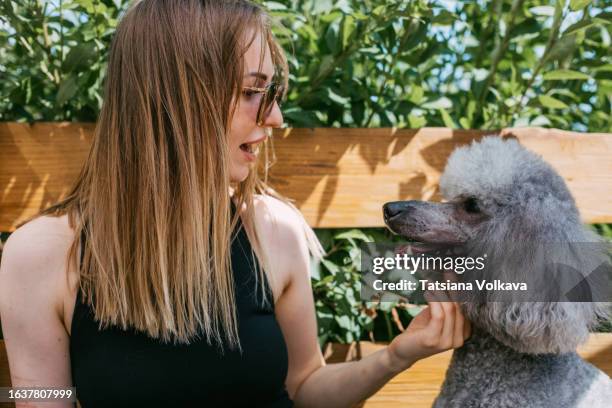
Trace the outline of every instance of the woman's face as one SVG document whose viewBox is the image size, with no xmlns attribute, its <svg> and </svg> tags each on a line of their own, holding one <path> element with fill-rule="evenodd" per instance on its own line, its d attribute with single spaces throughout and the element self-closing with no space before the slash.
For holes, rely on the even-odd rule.
<svg viewBox="0 0 612 408">
<path fill-rule="evenodd" d="M 278 105 L 275 101 L 271 112 L 260 127 L 256 125 L 256 118 L 260 100 L 263 98 L 263 94 L 247 95 L 243 93 L 239 98 L 236 109 L 230 124 L 229 140 L 230 158 L 230 181 L 235 182 L 240 182 L 246 179 L 258 153 L 259 146 L 264 142 L 267 136 L 265 128 L 280 127 L 284 121 Z M 257 34 L 251 44 L 244 57 L 245 70 L 243 80 L 243 86 L 263 88 L 271 82 L 275 72 L 268 45 L 263 48 L 261 35 Z M 263 55 L 261 71 L 259 65 Z"/>
</svg>

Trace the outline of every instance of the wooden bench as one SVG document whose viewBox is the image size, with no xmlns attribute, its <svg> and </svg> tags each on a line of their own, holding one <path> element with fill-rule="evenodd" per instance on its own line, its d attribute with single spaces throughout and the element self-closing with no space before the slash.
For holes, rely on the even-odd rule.
<svg viewBox="0 0 612 408">
<path fill-rule="evenodd" d="M 453 148 L 498 132 L 431 128 L 408 130 L 381 128 L 377 129 L 287 129 L 274 131 L 276 162 L 270 174 L 270 183 L 283 194 L 293 199 L 313 227 L 382 227 L 381 204 L 387 201 L 414 199 L 439 200 L 438 179 Z M 65 195 L 86 157 L 90 146 L 94 123 L 37 123 L 33 125 L 0 122 L 0 231 L 12 232 L 19 222 Z M 582 134 L 552 129 L 502 129 L 503 137 L 514 137 L 530 149 L 542 155 L 566 179 L 586 223 L 612 223 L 612 134 Z M 449 360 L 450 353 L 443 353 L 420 362 L 395 378 L 366 403 L 367 407 L 391 407 L 395 406 L 428 407 L 437 394 Z M 612 375 L 612 334 L 595 334 L 580 351 L 584 357 Z M 0 346 L 0 387 L 9 385 L 8 365 L 3 342 Z M 362 353 L 367 354 L 382 346 L 362 342 Z M 330 361 L 338 360 L 338 354 L 331 353 Z"/>
</svg>

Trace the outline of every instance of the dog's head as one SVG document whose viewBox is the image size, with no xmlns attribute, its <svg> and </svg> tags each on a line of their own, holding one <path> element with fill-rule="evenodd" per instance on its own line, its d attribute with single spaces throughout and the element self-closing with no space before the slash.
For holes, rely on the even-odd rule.
<svg viewBox="0 0 612 408">
<path fill-rule="evenodd" d="M 550 165 L 512 139 L 505 140 L 497 137 L 485 137 L 480 141 L 457 149 L 451 154 L 440 181 L 440 186 L 445 202 L 437 203 L 418 201 L 393 202 L 385 204 L 383 210 L 385 222 L 392 231 L 413 241 L 413 252 L 427 252 L 442 246 L 459 246 L 476 249 L 481 253 L 487 252 L 497 257 L 495 265 L 511 269 L 522 268 L 520 272 L 536 278 L 546 272 L 538 269 L 525 256 L 534 244 L 547 243 L 595 242 L 599 239 L 582 225 L 575 202 L 564 181 Z M 521 352 L 532 353 L 553 353 L 573 350 L 588 336 L 588 330 L 606 310 L 603 304 L 583 302 L 512 302 L 464 302 L 462 306 L 466 315 L 474 324 L 483 328 L 503 343 Z M 577 265 L 584 263 L 582 259 L 575 259 Z"/>
<path fill-rule="evenodd" d="M 473 239 L 481 239 L 485 230 L 489 239 L 505 240 L 510 238 L 527 240 L 536 239 L 540 240 L 570 238 L 564 231 L 571 232 L 567 227 L 580 226 L 579 214 L 574 201 L 563 179 L 545 162 L 538 156 L 522 147 L 515 139 L 506 140 L 496 137 L 486 137 L 470 146 L 458 148 L 451 154 L 440 181 L 441 192 L 446 202 L 436 203 L 417 201 L 404 201 L 387 203 L 384 207 L 385 221 L 389 228 L 396 233 L 424 243 L 463 244 Z"/>
</svg>

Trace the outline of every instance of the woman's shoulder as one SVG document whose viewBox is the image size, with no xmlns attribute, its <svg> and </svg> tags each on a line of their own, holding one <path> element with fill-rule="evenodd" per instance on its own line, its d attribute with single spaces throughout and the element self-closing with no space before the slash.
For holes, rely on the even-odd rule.
<svg viewBox="0 0 612 408">
<path fill-rule="evenodd" d="M 6 290 L 15 290 L 33 293 L 39 289 L 38 293 L 46 291 L 47 300 L 60 302 L 63 297 L 65 286 L 61 283 L 66 282 L 66 258 L 67 252 L 74 239 L 74 231 L 68 224 L 67 216 L 40 216 L 24 224 L 11 233 L 3 247 L 0 268 L 0 285 Z"/>
<path fill-rule="evenodd" d="M 296 232 L 301 229 L 303 222 L 303 218 L 299 211 L 292 204 L 270 195 L 259 194 L 254 196 L 253 203 L 256 217 L 263 221 L 266 221 L 280 226 L 291 231 Z"/>
<path fill-rule="evenodd" d="M 308 246 L 305 232 L 308 227 L 301 213 L 293 205 L 278 198 L 268 195 L 256 195 L 254 198 L 254 209 L 256 225 L 258 229 L 266 239 L 271 239 L 285 250 L 291 250 L 291 252 L 303 252 L 308 253 Z"/>
<path fill-rule="evenodd" d="M 40 216 L 24 224 L 11 233 L 4 245 L 2 255 L 3 261 L 10 262 L 17 262 L 24 266 L 34 266 L 47 265 L 51 262 L 55 262 L 65 253 L 59 253 L 57 249 L 67 249 L 74 239 L 74 231 L 69 225 L 67 215 L 61 216 Z"/>
<path fill-rule="evenodd" d="M 294 270 L 298 273 L 308 273 L 309 261 L 309 253 L 318 259 L 323 255 L 323 251 L 313 231 L 297 208 L 291 204 L 270 195 L 259 195 L 254 198 L 255 221 L 258 231 L 264 239 L 269 251 L 280 264 L 280 268 Z"/>
<path fill-rule="evenodd" d="M 70 381 L 68 354 L 69 339 L 64 320 L 64 292 L 62 286 L 66 287 L 63 270 L 65 251 L 72 241 L 67 224 L 62 219 L 46 216 L 31 220 L 13 232 L 9 237 L 3 249 L 0 267 L 0 309 L 4 339 L 11 363 L 13 384 L 24 386 L 40 384 L 64 384 Z"/>
</svg>

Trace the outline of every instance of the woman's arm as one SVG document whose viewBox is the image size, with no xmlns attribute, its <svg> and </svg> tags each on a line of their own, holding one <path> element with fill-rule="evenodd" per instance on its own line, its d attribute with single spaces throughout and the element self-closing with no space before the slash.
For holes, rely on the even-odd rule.
<svg viewBox="0 0 612 408">
<path fill-rule="evenodd" d="M 463 332 L 467 328 L 452 302 L 432 302 L 429 307 L 416 317 L 406 331 L 394 339 L 388 347 L 358 361 L 320 366 L 313 371 L 301 384 L 294 398 L 296 405 L 302 407 L 351 407 L 371 396 L 393 377 L 420 359 L 452 348 L 461 346 L 469 331 Z"/>
<path fill-rule="evenodd" d="M 12 387 L 72 387 L 69 354 L 69 337 L 61 320 L 62 304 L 58 289 L 65 274 L 60 269 L 64 263 L 57 251 L 67 248 L 56 239 L 50 239 L 44 231 L 46 226 L 44 220 L 34 220 L 20 228 L 11 235 L 4 246 L 0 268 L 0 319 L 9 362 Z M 39 404 L 17 404 L 17 406 L 66 407 L 75 405 L 67 402 L 58 403 L 46 402 Z"/>
<path fill-rule="evenodd" d="M 469 334 L 469 324 L 465 322 L 458 308 L 452 302 L 433 302 L 415 318 L 405 332 L 395 338 L 388 347 L 359 361 L 326 365 L 318 345 L 315 309 L 310 282 L 308 253 L 299 220 L 290 208 L 274 199 L 267 199 L 267 214 L 275 214 L 266 220 L 266 225 L 262 225 L 261 219 L 258 228 L 264 235 L 268 253 L 274 254 L 276 275 L 289 274 L 288 282 L 276 304 L 275 313 L 285 338 L 289 355 L 289 370 L 286 382 L 289 393 L 297 407 L 350 407 L 372 395 L 394 376 L 409 367 L 419 359 L 451 348 L 461 346 Z"/>
</svg>

